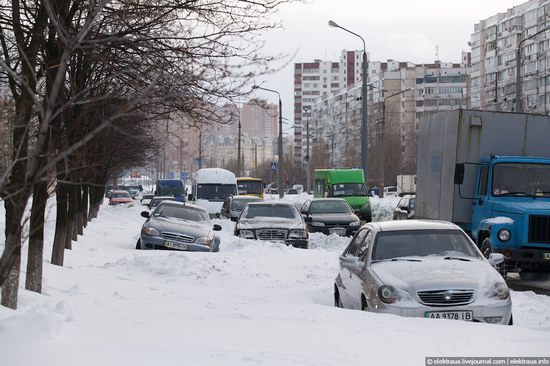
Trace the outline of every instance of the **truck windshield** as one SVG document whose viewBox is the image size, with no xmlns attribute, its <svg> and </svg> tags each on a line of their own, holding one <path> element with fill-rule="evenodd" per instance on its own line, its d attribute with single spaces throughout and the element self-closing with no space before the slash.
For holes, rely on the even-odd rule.
<svg viewBox="0 0 550 366">
<path fill-rule="evenodd" d="M 550 164 L 518 163 L 499 163 L 494 165 L 493 172 L 492 192 L 493 196 L 533 196 L 550 197 Z"/>
<path fill-rule="evenodd" d="M 340 184 L 336 184 L 332 185 L 332 196 L 336 197 L 355 196 L 366 196 L 367 192 L 364 184 L 360 183 L 344 183 Z"/>
<path fill-rule="evenodd" d="M 197 184 L 197 199 L 207 199 L 205 200 L 219 199 L 223 200 L 231 195 L 237 195 L 236 189 L 236 185 L 234 184 L 225 185 L 221 184 Z"/>
</svg>

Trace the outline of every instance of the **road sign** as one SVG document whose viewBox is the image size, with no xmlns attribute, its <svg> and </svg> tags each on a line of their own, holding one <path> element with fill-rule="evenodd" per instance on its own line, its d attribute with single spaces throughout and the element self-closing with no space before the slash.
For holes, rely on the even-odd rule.
<svg viewBox="0 0 550 366">
<path fill-rule="evenodd" d="M 271 162 L 271 171 L 277 171 L 278 166 L 277 162 Z"/>
<path fill-rule="evenodd" d="M 180 178 L 181 180 L 185 180 L 189 179 L 189 173 L 187 172 L 180 172 Z"/>
</svg>

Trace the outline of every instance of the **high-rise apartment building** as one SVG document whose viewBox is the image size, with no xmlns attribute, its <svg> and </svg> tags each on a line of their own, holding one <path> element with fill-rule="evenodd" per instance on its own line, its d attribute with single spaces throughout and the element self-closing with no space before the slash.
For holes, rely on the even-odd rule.
<svg viewBox="0 0 550 366">
<path fill-rule="evenodd" d="M 550 22 L 550 2 L 541 0 L 531 0 L 481 21 L 474 26 L 474 32 L 471 36 L 472 65 L 471 84 L 472 88 L 471 107 L 477 109 L 503 111 L 513 111 L 515 107 L 515 101 L 517 88 L 516 81 L 516 63 L 518 48 L 521 55 L 520 68 L 520 79 L 522 92 L 520 97 L 523 112 L 548 114 L 550 107 L 550 97 L 547 92 L 550 82 L 547 70 L 550 68 L 550 56 L 548 52 L 550 45 L 550 31 L 542 31 Z"/>
</svg>

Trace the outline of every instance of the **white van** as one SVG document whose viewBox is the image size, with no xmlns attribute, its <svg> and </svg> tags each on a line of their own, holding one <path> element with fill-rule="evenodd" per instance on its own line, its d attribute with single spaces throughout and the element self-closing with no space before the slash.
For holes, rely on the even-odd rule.
<svg viewBox="0 0 550 366">
<path fill-rule="evenodd" d="M 398 193 L 397 188 L 396 186 L 388 186 L 384 187 L 384 193 L 383 197 L 398 197 Z"/>
<path fill-rule="evenodd" d="M 218 168 L 205 168 L 197 171 L 193 180 L 192 187 L 192 192 L 188 197 L 188 201 L 207 210 L 211 218 L 220 217 L 221 208 L 226 198 L 232 195 L 237 195 L 237 181 L 234 173 L 224 169 Z"/>
</svg>

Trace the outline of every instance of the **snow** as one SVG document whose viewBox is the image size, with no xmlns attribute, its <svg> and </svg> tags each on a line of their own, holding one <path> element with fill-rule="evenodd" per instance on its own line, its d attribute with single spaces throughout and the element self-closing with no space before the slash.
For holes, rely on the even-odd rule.
<svg viewBox="0 0 550 366">
<path fill-rule="evenodd" d="M 66 251 L 64 267 L 49 265 L 55 213 L 52 199 L 47 224 L 43 294 L 24 291 L 24 272 L 22 276 L 18 311 L 0 307 L 0 362 L 1 366 L 54 365 L 58 366 L 89 365 L 348 365 L 423 365 L 426 356 L 547 356 L 550 342 L 550 298 L 528 292 L 512 292 L 514 327 L 455 321 L 409 318 L 334 308 L 333 303 L 333 282 L 338 270 L 338 259 L 349 239 L 334 235 L 311 234 L 311 249 L 303 250 L 274 243 L 242 239 L 233 236 L 234 223 L 228 220 L 212 220 L 222 225 L 220 253 L 193 253 L 170 251 L 138 251 L 133 249 L 143 222 L 141 205 L 103 206 L 97 219 L 92 221 L 70 251 Z M 389 219 L 397 201 L 374 198 L 371 202 L 376 218 Z M 4 229 L 3 205 L 0 209 L 0 230 Z M 297 204 L 307 196 L 286 198 Z"/>
<path fill-rule="evenodd" d="M 235 174 L 227 170 L 219 168 L 204 168 L 197 171 L 195 177 L 197 184 L 236 184 L 236 179 Z"/>
<path fill-rule="evenodd" d="M 498 224 L 514 224 L 514 222 L 511 218 L 507 217 L 497 216 L 499 217 L 490 218 L 485 220 L 486 223 L 495 225 Z"/>
</svg>

